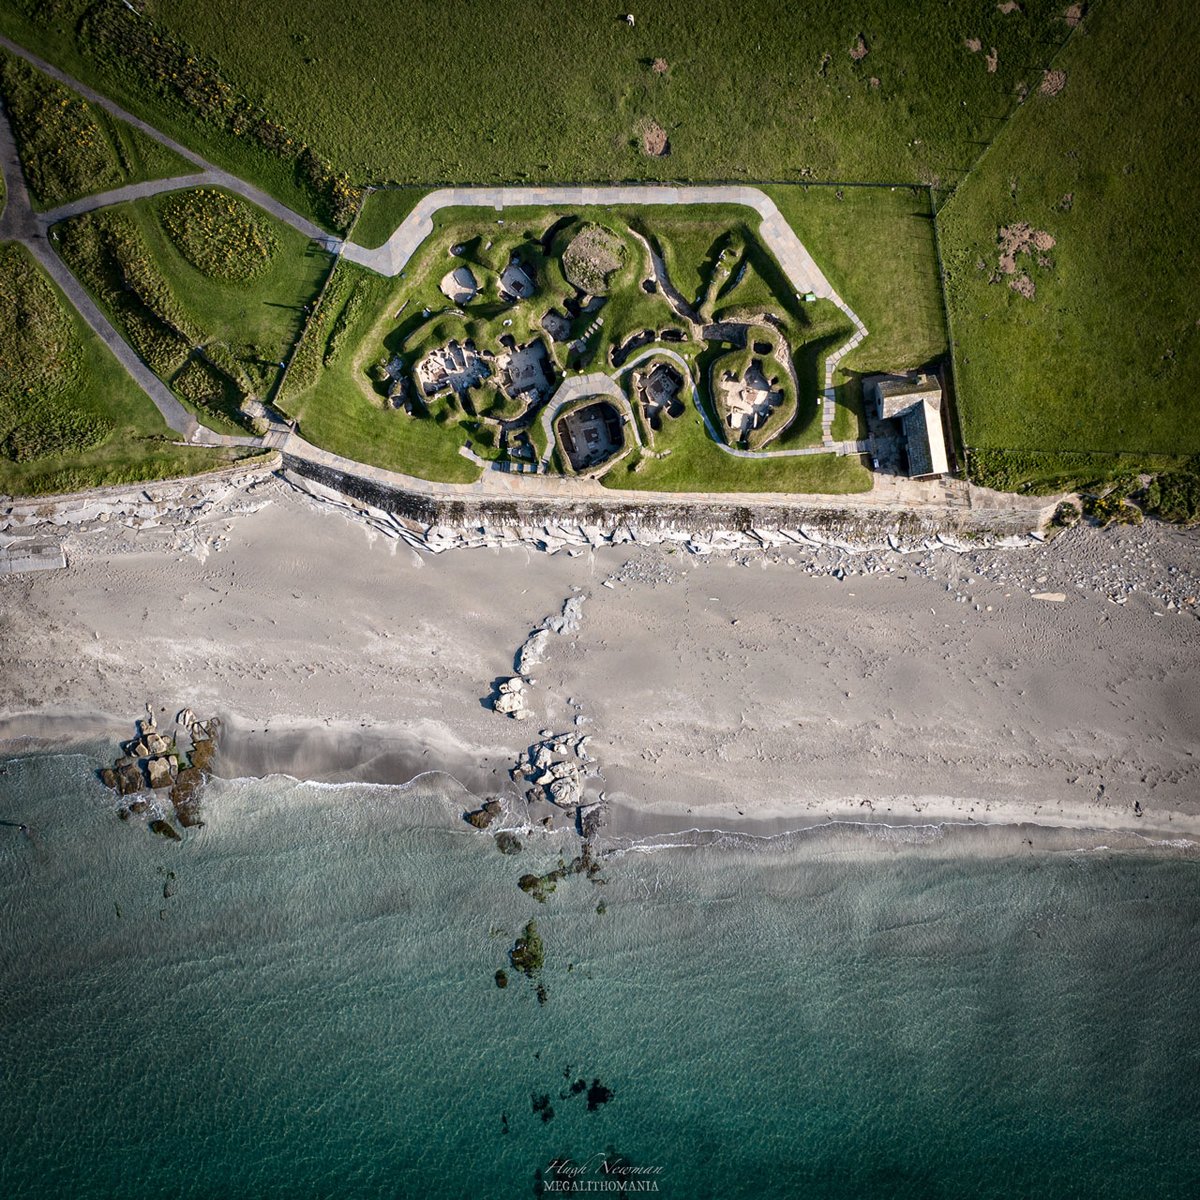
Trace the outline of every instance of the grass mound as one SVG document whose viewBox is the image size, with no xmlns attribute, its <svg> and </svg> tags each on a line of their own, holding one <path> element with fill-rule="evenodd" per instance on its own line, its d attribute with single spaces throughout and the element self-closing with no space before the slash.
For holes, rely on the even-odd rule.
<svg viewBox="0 0 1200 1200">
<path fill-rule="evenodd" d="M 271 262 L 278 248 L 278 243 L 270 228 L 246 202 L 235 196 L 213 189 L 200 189 L 171 197 L 162 210 L 163 226 L 177 249 L 196 268 L 211 278 L 235 282 L 244 282 L 261 275 Z"/>
<path fill-rule="evenodd" d="M 562 269 L 570 283 L 584 292 L 594 295 L 605 295 L 609 289 L 612 276 L 619 271 L 625 261 L 626 249 L 624 242 L 616 233 L 596 223 L 586 223 L 572 239 L 562 255 Z"/>
<path fill-rule="evenodd" d="M 112 153 L 112 149 L 89 105 L 61 86 L 40 75 L 22 61 L 5 55 L 0 56 L 0 85 L 17 140 L 31 197 L 46 205 L 120 185 L 123 178 Z"/>
</svg>

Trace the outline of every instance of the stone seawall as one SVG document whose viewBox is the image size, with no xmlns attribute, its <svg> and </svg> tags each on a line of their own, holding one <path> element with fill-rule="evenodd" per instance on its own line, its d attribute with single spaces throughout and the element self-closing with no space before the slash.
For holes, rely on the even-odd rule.
<svg viewBox="0 0 1200 1200">
<path fill-rule="evenodd" d="M 823 540 L 881 544 L 890 538 L 911 542 L 948 536 L 954 539 L 1024 537 L 1040 524 L 1035 511 L 960 507 L 934 507 L 921 511 L 839 503 L 836 497 L 810 503 L 740 503 L 735 501 L 656 498 L 640 504 L 617 496 L 612 499 L 440 498 L 404 490 L 284 452 L 285 475 L 295 485 L 315 493 L 327 490 L 397 519 L 412 532 L 444 531 L 446 541 L 452 533 L 496 534 L 511 530 L 521 540 L 530 540 L 528 534 L 547 530 L 559 538 L 566 530 L 582 530 L 584 542 L 685 540 L 801 529 Z M 304 488 L 304 480 L 317 486 Z"/>
</svg>

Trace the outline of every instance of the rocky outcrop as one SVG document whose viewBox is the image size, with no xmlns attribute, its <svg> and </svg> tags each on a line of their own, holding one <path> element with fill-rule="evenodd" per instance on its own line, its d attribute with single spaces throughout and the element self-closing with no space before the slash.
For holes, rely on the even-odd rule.
<svg viewBox="0 0 1200 1200">
<path fill-rule="evenodd" d="M 170 787 L 173 783 L 172 767 L 173 763 L 172 759 L 166 757 L 150 758 L 146 764 L 149 781 L 151 788 L 156 789 Z"/>
<path fill-rule="evenodd" d="M 203 723 L 189 707 L 181 710 L 176 719 L 175 733 L 170 737 L 159 731 L 153 711 L 147 704 L 146 715 L 137 722 L 138 735 L 123 746 L 125 753 L 116 759 L 113 766 L 99 770 L 100 781 L 123 796 L 139 793 L 148 787 L 157 793 L 168 789 L 176 820 L 185 828 L 203 826 L 199 811 L 200 796 L 215 752 L 221 723 L 216 716 Z M 174 825 L 163 818 L 160 806 L 140 801 L 121 807 L 118 815 L 124 820 L 151 812 L 154 818 L 150 828 L 164 837 L 180 837 Z M 182 766 L 179 745 L 189 743 L 191 748 Z"/>
<path fill-rule="evenodd" d="M 497 819 L 502 815 L 502 806 L 497 799 L 489 799 L 478 810 L 470 811 L 464 814 L 464 820 L 476 829 L 485 830 Z"/>
<path fill-rule="evenodd" d="M 533 711 L 528 705 L 525 680 L 517 676 L 500 682 L 497 686 L 496 694 L 493 700 L 493 711 L 523 721 L 533 715 Z"/>
</svg>

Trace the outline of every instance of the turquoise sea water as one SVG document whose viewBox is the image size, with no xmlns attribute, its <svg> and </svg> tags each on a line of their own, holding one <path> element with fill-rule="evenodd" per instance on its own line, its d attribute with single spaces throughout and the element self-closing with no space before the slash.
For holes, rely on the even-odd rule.
<svg viewBox="0 0 1200 1200">
<path fill-rule="evenodd" d="M 541 906 L 514 886 L 520 872 L 552 867 L 558 852 L 545 845 L 509 859 L 456 820 L 460 807 L 445 787 L 332 787 L 281 780 L 216 782 L 207 796 L 207 826 L 176 846 L 120 821 L 84 755 L 11 759 L 0 779 L 0 820 L 26 822 L 32 835 L 0 825 L 0 1197 L 531 1197 L 554 1159 L 591 1160 L 583 1180 L 604 1183 L 600 1159 L 624 1155 L 666 1197 L 1186 1197 L 1200 1192 L 1200 868 L 1193 860 L 1095 851 L 1015 855 L 860 852 L 853 840 L 722 845 L 627 853 L 605 864 L 603 887 L 572 876 Z M 516 972 L 504 991 L 492 979 L 517 931 L 533 916 L 546 942 L 546 1005 Z M 597 1079 L 613 1098 L 589 1111 L 586 1095 Z"/>
</svg>

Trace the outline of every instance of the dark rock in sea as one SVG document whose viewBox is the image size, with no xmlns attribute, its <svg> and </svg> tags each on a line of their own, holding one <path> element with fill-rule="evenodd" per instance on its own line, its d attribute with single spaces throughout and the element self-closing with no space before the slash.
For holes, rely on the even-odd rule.
<svg viewBox="0 0 1200 1200">
<path fill-rule="evenodd" d="M 485 802 L 480 809 L 465 813 L 463 818 L 476 829 L 485 830 L 502 814 L 502 807 L 498 800 L 492 799 Z"/>
<path fill-rule="evenodd" d="M 169 821 L 162 819 L 154 819 L 149 824 L 149 829 L 153 832 L 169 840 L 182 841 L 181 835 Z"/>
<path fill-rule="evenodd" d="M 134 765 L 134 761 L 130 756 L 124 755 L 117 758 L 114 764 L 114 769 L 118 771 L 128 766 Z"/>
<path fill-rule="evenodd" d="M 502 854 L 513 855 L 520 853 L 522 849 L 522 844 L 515 834 L 508 831 L 501 831 L 495 835 L 496 847 Z"/>
<path fill-rule="evenodd" d="M 164 882 L 162 892 L 164 899 L 168 899 L 174 896 L 176 890 L 174 886 L 176 875 L 174 871 L 167 871 Z"/>
<path fill-rule="evenodd" d="M 210 769 L 212 759 L 215 754 L 217 744 L 215 740 L 205 740 L 198 742 L 194 742 L 189 758 L 190 766 L 206 774 Z"/>
<path fill-rule="evenodd" d="M 537 1000 L 540 1006 L 544 1006 L 548 1001 L 548 992 L 544 985 L 545 984 L 538 983 L 536 990 L 536 994 Z"/>
<path fill-rule="evenodd" d="M 118 816 L 122 821 L 128 821 L 130 817 L 130 810 L 127 806 L 119 809 Z"/>
<path fill-rule="evenodd" d="M 586 841 L 591 839 L 599 832 L 604 820 L 604 804 L 598 804 L 588 808 L 579 810 L 579 830 L 581 835 Z"/>
<path fill-rule="evenodd" d="M 599 1079 L 594 1079 L 587 1092 L 587 1111 L 596 1111 L 600 1106 L 609 1102 L 613 1097 L 612 1090 L 603 1085 Z"/>
<path fill-rule="evenodd" d="M 577 1079 L 570 1085 L 570 1093 L 573 1095 L 577 1095 L 585 1091 L 587 1087 L 587 1082 L 583 1079 Z"/>
<path fill-rule="evenodd" d="M 604 915 L 608 909 L 605 901 L 601 899 L 596 908 L 596 913 L 599 915 Z"/>
<path fill-rule="evenodd" d="M 132 763 L 117 770 L 118 786 L 121 795 L 127 795 L 139 792 L 145 787 L 145 781 L 141 771 L 137 766 Z"/>
<path fill-rule="evenodd" d="M 560 858 L 558 867 L 540 876 L 532 873 L 523 874 L 518 881 L 519 888 L 531 896 L 540 903 L 544 903 L 549 895 L 555 891 L 557 883 L 563 880 L 569 870 Z"/>
<path fill-rule="evenodd" d="M 530 977 L 534 976 L 544 966 L 544 944 L 539 934 L 535 923 L 531 921 L 525 927 L 521 935 L 517 938 L 513 947 L 509 954 L 511 965 L 517 970 Z"/>
<path fill-rule="evenodd" d="M 149 803 L 144 800 L 137 800 L 130 803 L 127 810 L 132 814 L 137 815 L 143 815 L 149 811 Z"/>
<path fill-rule="evenodd" d="M 539 1094 L 531 1093 L 532 1110 L 534 1114 L 540 1115 L 543 1123 L 547 1123 L 554 1118 L 555 1113 L 551 1103 L 549 1093 Z"/>
<path fill-rule="evenodd" d="M 505 989 L 508 985 L 508 979 L 507 972 L 502 968 L 495 971 L 495 982 L 498 989 Z"/>
<path fill-rule="evenodd" d="M 179 769 L 170 794 L 176 816 L 182 826 L 189 827 L 204 825 L 199 816 L 199 793 L 206 777 L 203 772 L 194 766 Z"/>
<path fill-rule="evenodd" d="M 115 769 L 111 768 L 102 768 L 99 772 L 100 779 L 106 787 L 116 790 L 118 787 L 118 779 Z"/>
</svg>

